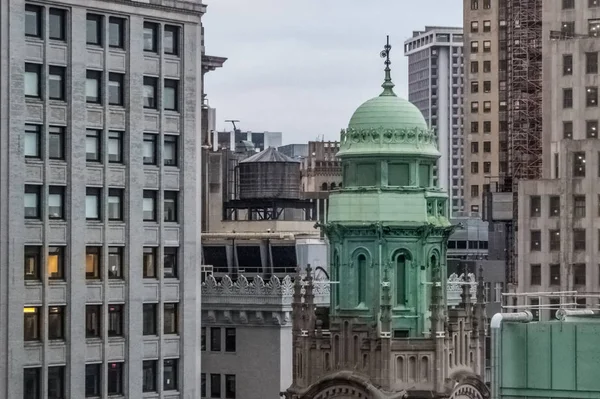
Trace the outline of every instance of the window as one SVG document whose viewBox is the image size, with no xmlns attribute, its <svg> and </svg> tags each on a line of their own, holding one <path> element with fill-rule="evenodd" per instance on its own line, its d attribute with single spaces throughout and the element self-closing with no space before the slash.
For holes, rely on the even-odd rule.
<svg viewBox="0 0 600 399">
<path fill-rule="evenodd" d="M 176 111 L 178 110 L 178 91 L 179 81 L 168 79 L 164 79 L 163 102 L 163 106 L 165 110 L 169 110 Z"/>
<path fill-rule="evenodd" d="M 64 187 L 60 186 L 49 186 L 48 207 L 48 215 L 49 219 L 64 219 Z"/>
<path fill-rule="evenodd" d="M 87 364 L 85 367 L 85 397 L 98 397 L 102 395 L 101 390 L 101 364 Z"/>
<path fill-rule="evenodd" d="M 574 249 L 576 251 L 585 251 L 586 249 L 586 230 L 584 229 L 573 229 L 573 233 Z"/>
<path fill-rule="evenodd" d="M 549 284 L 552 285 L 560 285 L 561 278 L 560 273 L 560 264 L 550 264 L 549 268 L 550 270 L 550 280 Z"/>
<path fill-rule="evenodd" d="M 87 44 L 102 46 L 102 30 L 103 18 L 101 15 L 91 14 L 87 14 L 86 33 L 86 40 Z"/>
<path fill-rule="evenodd" d="M 66 24 L 66 11 L 61 9 L 50 8 L 49 13 L 49 22 L 48 26 L 50 39 L 64 41 L 66 36 L 65 32 Z"/>
<path fill-rule="evenodd" d="M 530 232 L 530 250 L 533 251 L 541 251 L 541 232 L 538 230 L 533 230 L 531 231 Z"/>
<path fill-rule="evenodd" d="M 491 112 L 491 101 L 484 101 L 484 112 L 488 113 Z"/>
<path fill-rule="evenodd" d="M 574 285 L 585 285 L 586 283 L 586 265 L 582 263 L 583 264 L 574 264 L 573 267 L 573 279 Z"/>
<path fill-rule="evenodd" d="M 589 74 L 597 74 L 598 72 L 598 52 L 589 52 L 585 54 L 586 58 L 586 73 Z"/>
<path fill-rule="evenodd" d="M 478 162 L 471 162 L 471 173 L 474 174 L 478 174 L 479 172 L 479 166 Z"/>
<path fill-rule="evenodd" d="M 484 141 L 483 145 L 483 149 L 484 153 L 490 153 L 491 151 L 491 142 L 489 141 Z"/>
<path fill-rule="evenodd" d="M 560 251 L 561 242 L 560 241 L 560 230 L 549 230 L 549 235 L 550 251 Z"/>
<path fill-rule="evenodd" d="M 23 385 L 24 391 L 24 399 L 39 399 L 42 391 L 41 382 L 40 375 L 41 377 L 41 368 L 25 368 L 24 371 Z"/>
<path fill-rule="evenodd" d="M 562 9 L 573 9 L 574 7 L 574 1 L 576 0 L 562 0 Z"/>
<path fill-rule="evenodd" d="M 490 73 L 491 71 L 491 61 L 484 61 L 483 64 L 483 72 L 486 73 Z"/>
<path fill-rule="evenodd" d="M 211 398 L 221 398 L 221 375 L 219 374 L 211 374 L 210 377 L 210 384 Z"/>
<path fill-rule="evenodd" d="M 157 335 L 157 330 L 156 326 L 157 322 L 157 317 L 156 304 L 143 304 L 143 335 Z"/>
<path fill-rule="evenodd" d="M 472 21 L 471 24 L 471 33 L 477 33 L 478 31 L 479 24 L 478 21 Z"/>
<path fill-rule="evenodd" d="M 530 285 L 534 286 L 538 286 L 541 285 L 541 265 L 539 264 L 533 264 L 531 265 L 530 266 L 530 273 L 531 271 L 530 278 Z"/>
<path fill-rule="evenodd" d="M 156 221 L 156 191 L 144 190 L 143 195 L 143 221 Z"/>
<path fill-rule="evenodd" d="M 600 0 L 588 0 L 588 7 L 590 8 L 594 8 L 600 6 Z"/>
<path fill-rule="evenodd" d="M 109 47 L 116 48 L 124 48 L 125 19 L 116 17 L 109 17 Z"/>
<path fill-rule="evenodd" d="M 41 65 L 37 64 L 25 63 L 24 88 L 24 93 L 26 97 L 39 98 L 41 95 L 41 86 L 40 82 L 41 72 Z"/>
<path fill-rule="evenodd" d="M 211 349 L 209 350 L 216 352 L 220 352 L 221 350 L 221 328 L 219 327 L 211 327 L 210 331 L 211 333 Z"/>
<path fill-rule="evenodd" d="M 479 123 L 477 122 L 471 122 L 471 133 L 478 133 L 479 129 Z"/>
<path fill-rule="evenodd" d="M 157 360 L 144 360 L 143 363 L 143 383 L 142 387 L 144 392 L 156 392 L 157 388 L 156 384 L 157 380 Z"/>
<path fill-rule="evenodd" d="M 479 195 L 479 186 L 477 185 L 471 185 L 471 197 L 478 197 Z"/>
<path fill-rule="evenodd" d="M 587 87 L 586 90 L 586 106 L 589 107 L 596 107 L 598 103 L 598 88 L 596 87 Z"/>
<path fill-rule="evenodd" d="M 598 136 L 598 120 L 590 120 L 586 121 L 586 138 L 597 138 Z"/>
<path fill-rule="evenodd" d="M 101 268 L 101 253 L 102 247 L 94 246 L 87 246 L 86 249 L 86 279 L 102 279 Z"/>
<path fill-rule="evenodd" d="M 597 37 L 600 36 L 600 19 L 590 19 L 592 20 L 588 20 L 588 30 L 589 36 L 593 37 Z"/>
<path fill-rule="evenodd" d="M 97 188 L 87 187 L 86 190 L 86 219 L 91 220 L 100 220 L 101 218 L 100 208 L 101 194 L 101 189 Z"/>
<path fill-rule="evenodd" d="M 478 81 L 472 81 L 471 84 L 471 93 L 478 93 L 479 89 L 479 85 Z"/>
<path fill-rule="evenodd" d="M 483 172 L 487 174 L 491 173 L 491 162 L 484 162 L 483 165 Z"/>
<path fill-rule="evenodd" d="M 65 398 L 65 389 L 64 372 L 65 366 L 55 366 L 53 367 L 48 367 L 48 399 L 61 399 Z"/>
<path fill-rule="evenodd" d="M 65 306 L 54 306 L 48 308 L 48 339 L 53 340 L 64 340 L 65 311 Z"/>
<path fill-rule="evenodd" d="M 144 27 L 143 31 L 144 39 L 144 51 L 153 52 L 157 52 L 157 48 L 158 24 L 149 22 L 144 22 Z"/>
<path fill-rule="evenodd" d="M 491 41 L 484 41 L 483 44 L 483 51 L 486 52 L 491 52 Z"/>
<path fill-rule="evenodd" d="M 573 56 L 570 54 L 564 54 L 563 57 L 563 76 L 572 75 L 573 71 Z"/>
<path fill-rule="evenodd" d="M 157 278 L 156 267 L 156 247 L 144 247 L 143 252 L 143 278 Z"/>
<path fill-rule="evenodd" d="M 24 215 L 26 219 L 40 219 L 40 190 L 41 186 L 27 185 L 25 186 L 24 201 Z"/>
<path fill-rule="evenodd" d="M 479 142 L 471 142 L 471 153 L 476 154 L 479 152 Z"/>
<path fill-rule="evenodd" d="M 108 337 L 117 337 L 123 335 L 123 305 L 108 305 Z"/>
<path fill-rule="evenodd" d="M 40 272 L 41 252 L 42 246 L 24 246 L 24 280 L 40 280 Z"/>
<path fill-rule="evenodd" d="M 143 163 L 146 165 L 156 165 L 157 139 L 158 135 L 154 134 L 144 134 L 143 139 Z"/>
<path fill-rule="evenodd" d="M 201 351 L 206 351 L 206 327 L 201 327 Z"/>
<path fill-rule="evenodd" d="M 471 102 L 471 112 L 474 113 L 478 113 L 479 105 L 479 103 L 475 101 Z"/>
<path fill-rule="evenodd" d="M 235 352 L 236 350 L 236 329 L 234 328 L 225 328 L 225 352 Z"/>
<path fill-rule="evenodd" d="M 48 147 L 49 159 L 60 160 L 64 160 L 64 127 L 56 126 L 49 126 Z"/>
<path fill-rule="evenodd" d="M 63 101 L 65 98 L 65 68 L 57 66 L 49 66 L 48 85 L 48 95 L 49 99 L 55 100 L 59 100 Z"/>
<path fill-rule="evenodd" d="M 99 338 L 102 336 L 102 332 L 101 328 L 102 324 L 102 305 L 86 305 L 86 338 Z"/>
<path fill-rule="evenodd" d="M 158 79 L 155 77 L 149 77 L 145 76 L 143 79 L 144 107 L 147 108 L 157 109 L 157 103 L 156 101 L 157 97 Z"/>
<path fill-rule="evenodd" d="M 576 177 L 585 177 L 586 173 L 585 164 L 586 160 L 585 159 L 585 153 L 583 152 L 576 152 L 574 153 L 573 154 L 573 176 Z"/>
<path fill-rule="evenodd" d="M 483 132 L 486 133 L 491 133 L 491 121 L 484 121 L 483 124 Z"/>
<path fill-rule="evenodd" d="M 477 10 L 478 8 L 478 4 L 479 0 L 471 0 L 471 10 Z"/>
<path fill-rule="evenodd" d="M 111 279 L 123 279 L 123 247 L 108 247 L 108 277 Z"/>
<path fill-rule="evenodd" d="M 40 341 L 40 328 L 41 328 L 39 307 L 24 307 L 24 341 Z"/>
<path fill-rule="evenodd" d="M 478 65 L 479 65 L 478 61 L 471 61 L 470 67 L 471 73 L 478 73 Z"/>
<path fill-rule="evenodd" d="M 102 99 L 101 94 L 101 90 L 102 72 L 91 70 L 86 71 L 86 99 L 87 103 L 93 103 L 100 104 Z"/>
<path fill-rule="evenodd" d="M 563 138 L 568 139 L 572 139 L 573 137 L 573 122 L 571 121 L 563 121 Z"/>
<path fill-rule="evenodd" d="M 574 203 L 573 214 L 575 218 L 585 218 L 586 214 L 586 199 L 585 195 L 575 195 L 574 198 Z"/>
<path fill-rule="evenodd" d="M 86 129 L 86 160 L 89 162 L 101 162 L 101 130 Z"/>
<path fill-rule="evenodd" d="M 48 251 L 47 264 L 47 268 L 48 278 L 52 280 L 64 280 L 64 247 L 49 247 Z"/>
<path fill-rule="evenodd" d="M 201 398 L 205 398 L 206 396 L 206 373 L 201 373 Z"/>
<path fill-rule="evenodd" d="M 24 154 L 26 158 L 40 158 L 40 147 L 41 125 L 25 124 L 24 150 Z"/>
<path fill-rule="evenodd" d="M 163 390 L 178 390 L 178 385 L 177 381 L 178 377 L 177 373 L 178 359 L 164 359 Z"/>
<path fill-rule="evenodd" d="M 486 9 L 490 9 L 491 7 L 491 0 L 483 0 L 483 8 Z"/>
<path fill-rule="evenodd" d="M 178 218 L 177 219 L 178 206 L 177 208 L 178 196 L 178 192 L 174 191 L 164 191 L 164 222 L 177 222 Z"/>
<path fill-rule="evenodd" d="M 164 303 L 164 334 L 178 334 L 178 303 Z"/>
<path fill-rule="evenodd" d="M 163 261 L 164 275 L 165 278 L 177 278 L 178 249 L 178 247 L 164 247 L 164 259 Z"/>
<path fill-rule="evenodd" d="M 230 399 L 235 399 L 236 397 L 236 375 L 226 374 L 225 377 L 225 398 Z"/>
<path fill-rule="evenodd" d="M 178 55 L 179 50 L 178 46 L 179 38 L 179 29 L 177 26 L 169 25 L 165 25 L 164 28 L 163 47 L 165 54 Z"/>
<path fill-rule="evenodd" d="M 29 4 L 25 4 L 25 35 L 31 37 L 36 37 L 41 38 L 42 32 L 41 25 L 42 15 L 42 11 L 41 7 Z"/>
<path fill-rule="evenodd" d="M 108 216 L 109 220 L 118 221 L 123 220 L 123 189 L 110 188 L 108 196 Z"/>
<path fill-rule="evenodd" d="M 483 32 L 491 32 L 491 21 L 489 20 L 485 20 L 483 23 Z"/>
<path fill-rule="evenodd" d="M 484 81 L 483 89 L 485 93 L 490 93 L 491 91 L 491 81 Z"/>
<path fill-rule="evenodd" d="M 107 384 L 108 388 L 108 395 L 123 395 L 123 363 L 109 363 L 108 366 Z"/>
<path fill-rule="evenodd" d="M 177 166 L 178 162 L 178 136 L 170 135 L 164 135 L 164 146 L 163 157 L 165 166 Z"/>
<path fill-rule="evenodd" d="M 575 31 L 575 23 L 572 21 L 566 21 L 561 23 L 561 33 L 564 38 L 570 38 L 574 37 Z"/>
<path fill-rule="evenodd" d="M 112 105 L 123 106 L 124 90 L 124 74 L 110 72 L 109 75 L 108 90 L 109 100 L 109 104 Z"/>
<path fill-rule="evenodd" d="M 477 41 L 471 41 L 470 46 L 471 53 L 478 53 L 479 45 Z"/>
<path fill-rule="evenodd" d="M 536 195 L 534 196 L 530 196 L 530 216 L 533 217 L 540 217 L 541 215 L 541 197 Z"/>
</svg>

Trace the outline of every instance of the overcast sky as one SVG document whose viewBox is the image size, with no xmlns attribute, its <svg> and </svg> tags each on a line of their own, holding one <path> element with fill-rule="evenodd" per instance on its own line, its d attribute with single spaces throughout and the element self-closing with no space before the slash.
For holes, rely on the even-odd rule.
<svg viewBox="0 0 600 399">
<path fill-rule="evenodd" d="M 403 41 L 411 37 L 413 30 L 422 30 L 426 25 L 462 26 L 462 0 L 206 0 L 209 9 L 204 17 L 206 53 L 229 58 L 223 68 L 210 73 L 205 77 L 206 92 L 211 106 L 217 109 L 217 130 L 230 129 L 225 119 L 239 119 L 241 130 L 262 131 L 282 131 L 284 144 L 307 142 L 323 135 L 325 139 L 337 140 L 341 128 L 345 128 L 352 113 L 361 103 L 380 93 L 384 66 L 379 54 L 385 43 L 385 37 L 389 33 L 392 46 L 392 75 L 397 95 L 407 96 L 407 63 L 403 51 Z"/>
</svg>

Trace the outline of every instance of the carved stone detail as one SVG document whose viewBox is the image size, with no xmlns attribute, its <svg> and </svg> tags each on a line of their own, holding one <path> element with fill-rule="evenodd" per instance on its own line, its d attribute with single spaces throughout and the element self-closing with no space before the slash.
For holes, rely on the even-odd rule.
<svg viewBox="0 0 600 399">
<path fill-rule="evenodd" d="M 360 129 L 349 128 L 342 132 L 340 146 L 341 149 L 348 148 L 353 144 L 412 144 L 417 148 L 430 147 L 438 148 L 438 144 L 437 136 L 433 130 L 416 128 L 387 129 L 383 127 L 378 128 Z"/>
</svg>

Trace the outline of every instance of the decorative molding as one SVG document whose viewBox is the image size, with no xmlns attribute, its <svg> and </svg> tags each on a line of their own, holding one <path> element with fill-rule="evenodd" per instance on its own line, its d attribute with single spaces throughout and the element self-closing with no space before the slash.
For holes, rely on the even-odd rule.
<svg viewBox="0 0 600 399">
<path fill-rule="evenodd" d="M 437 136 L 434 131 L 429 129 L 411 128 L 387 129 L 382 126 L 378 128 L 359 129 L 349 128 L 341 131 L 341 135 L 340 150 L 348 148 L 353 144 L 412 144 L 417 148 L 431 147 L 438 148 L 438 143 Z"/>
<path fill-rule="evenodd" d="M 454 273 L 448 277 L 447 284 L 447 306 L 456 306 L 461 303 L 462 288 L 465 283 L 470 285 L 471 298 L 474 303 L 476 301 L 477 287 L 477 280 L 475 274 L 471 273 L 467 274 L 467 279 L 464 278 L 464 274 L 459 275 Z"/>
</svg>

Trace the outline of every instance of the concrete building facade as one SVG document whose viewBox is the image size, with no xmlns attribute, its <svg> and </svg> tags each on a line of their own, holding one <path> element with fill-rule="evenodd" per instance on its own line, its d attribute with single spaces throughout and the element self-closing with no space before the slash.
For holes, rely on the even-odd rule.
<svg viewBox="0 0 600 399">
<path fill-rule="evenodd" d="M 215 132 L 217 138 L 213 140 L 214 150 L 223 149 L 229 149 L 232 151 L 236 149 L 236 144 L 242 141 L 248 141 L 254 144 L 256 151 L 259 152 L 267 148 L 272 147 L 276 148 L 282 146 L 282 132 L 253 132 L 249 131 L 243 132 L 237 128 L 235 131 L 225 132 Z"/>
<path fill-rule="evenodd" d="M 408 99 L 418 107 L 429 125 L 437 134 L 441 156 L 434 172 L 434 178 L 438 181 L 441 188 L 448 192 L 450 199 L 449 204 L 452 214 L 464 211 L 464 186 L 463 171 L 464 167 L 463 122 L 462 110 L 464 83 L 463 46 L 463 29 L 450 27 L 425 27 L 424 31 L 415 31 L 412 38 L 404 41 L 404 53 L 408 58 Z"/>
<path fill-rule="evenodd" d="M 7 0 L 0 3 L 0 217 L 0 397 L 8 399 L 108 397 L 123 398 L 198 398 L 200 390 L 200 310 L 198 260 L 200 256 L 200 155 L 202 16 L 206 9 L 201 3 L 172 0 L 140 1 L 76 0 L 40 1 Z"/>
</svg>

